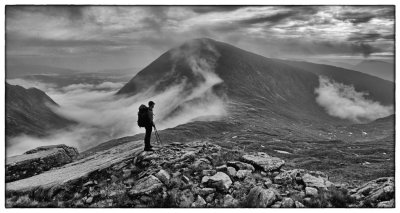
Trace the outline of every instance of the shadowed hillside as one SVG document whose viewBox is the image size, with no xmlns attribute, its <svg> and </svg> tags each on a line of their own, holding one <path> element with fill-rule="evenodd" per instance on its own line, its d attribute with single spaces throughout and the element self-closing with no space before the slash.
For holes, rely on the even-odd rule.
<svg viewBox="0 0 400 213">
<path fill-rule="evenodd" d="M 45 136 L 48 131 L 58 129 L 73 124 L 73 122 L 61 117 L 53 112 L 50 108 L 50 106 L 58 107 L 58 104 L 56 103 L 41 90 L 34 88 L 26 89 L 20 86 L 16 86 L 6 83 L 6 137 L 12 137 L 21 134 L 40 136 Z"/>
</svg>

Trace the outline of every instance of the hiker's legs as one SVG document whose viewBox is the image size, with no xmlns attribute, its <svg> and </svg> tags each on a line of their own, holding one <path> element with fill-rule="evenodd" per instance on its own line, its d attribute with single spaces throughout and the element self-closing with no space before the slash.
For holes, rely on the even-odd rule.
<svg viewBox="0 0 400 213">
<path fill-rule="evenodd" d="M 150 148 L 150 142 L 152 130 L 152 126 L 147 126 L 146 128 L 145 126 L 146 132 L 144 140 L 145 145 L 145 149 L 148 148 Z"/>
</svg>

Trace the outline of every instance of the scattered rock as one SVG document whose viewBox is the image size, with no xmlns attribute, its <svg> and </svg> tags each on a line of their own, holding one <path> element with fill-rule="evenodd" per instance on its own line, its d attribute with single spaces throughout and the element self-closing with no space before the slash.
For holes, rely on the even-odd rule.
<svg viewBox="0 0 400 213">
<path fill-rule="evenodd" d="M 282 172 L 276 176 L 275 176 L 273 180 L 274 180 L 274 183 L 284 185 L 291 184 L 293 179 L 292 176 L 292 175 L 291 171 L 284 171 Z"/>
<path fill-rule="evenodd" d="M 204 188 L 200 189 L 198 193 L 202 196 L 206 196 L 215 192 L 217 190 L 214 188 Z"/>
<path fill-rule="evenodd" d="M 194 168 L 198 170 L 208 170 L 212 169 L 211 163 L 208 159 L 204 158 L 200 158 L 196 160 L 195 161 L 192 165 L 192 168 Z"/>
<path fill-rule="evenodd" d="M 282 206 L 282 202 L 280 201 L 278 201 L 274 203 L 271 207 L 272 208 L 281 208 Z"/>
<path fill-rule="evenodd" d="M 305 208 L 305 207 L 301 202 L 297 201 L 295 201 L 295 207 L 298 208 Z"/>
<path fill-rule="evenodd" d="M 235 168 L 231 167 L 227 167 L 226 172 L 230 177 L 235 177 L 237 172 Z"/>
<path fill-rule="evenodd" d="M 310 196 L 315 197 L 318 195 L 318 190 L 316 188 L 312 187 L 307 187 L 306 186 L 305 191 L 306 196 Z"/>
<path fill-rule="evenodd" d="M 375 180 L 370 181 L 366 183 L 361 186 L 350 191 L 350 193 L 352 193 L 351 197 L 355 198 L 357 200 L 368 200 L 376 204 L 381 203 L 381 206 L 386 205 L 386 203 L 382 203 L 384 201 L 389 201 L 393 199 L 395 194 L 394 185 L 394 178 L 392 177 L 382 177 L 384 178 L 379 178 Z"/>
<path fill-rule="evenodd" d="M 203 170 L 202 173 L 203 176 L 210 176 L 215 175 L 217 171 L 215 170 Z"/>
<path fill-rule="evenodd" d="M 210 194 L 206 197 L 206 201 L 209 203 L 211 203 L 214 199 L 215 195 L 216 194 L 212 193 Z"/>
<path fill-rule="evenodd" d="M 213 176 L 204 176 L 202 180 L 202 183 L 207 185 L 211 187 L 214 187 L 222 191 L 227 191 L 231 185 L 232 183 L 231 178 L 230 180 L 229 176 L 222 172 L 218 172 Z"/>
<path fill-rule="evenodd" d="M 236 177 L 240 179 L 244 179 L 246 177 L 251 175 L 252 174 L 252 170 L 239 170 L 238 172 L 237 170 Z"/>
<path fill-rule="evenodd" d="M 228 161 L 227 163 L 227 167 L 228 166 L 235 168 L 237 170 L 251 170 L 252 172 L 255 171 L 255 168 L 250 164 L 238 161 Z"/>
<path fill-rule="evenodd" d="M 188 189 L 185 190 L 178 193 L 176 198 L 178 206 L 182 208 L 186 208 L 191 207 L 191 206 L 194 201 L 194 196 L 192 192 Z"/>
<path fill-rule="evenodd" d="M 157 174 L 156 172 L 155 177 L 157 177 L 161 182 L 165 184 L 169 184 L 169 181 L 171 177 L 170 176 L 168 172 L 162 169 L 163 170 L 160 170 Z"/>
<path fill-rule="evenodd" d="M 192 203 L 191 207 L 200 208 L 201 208 L 205 207 L 207 203 L 206 202 L 200 195 L 198 195 L 195 202 L 193 203 Z"/>
<path fill-rule="evenodd" d="M 294 200 L 291 198 L 283 198 L 281 207 L 284 208 L 292 208 L 295 204 Z"/>
<path fill-rule="evenodd" d="M 256 167 L 260 168 L 264 171 L 267 172 L 277 170 L 281 168 L 284 164 L 285 162 L 279 158 L 270 156 L 265 153 L 261 152 L 260 152 L 256 155 L 246 155 L 242 156 L 242 160 L 245 162 L 247 162 L 255 166 Z"/>
<path fill-rule="evenodd" d="M 93 201 L 93 197 L 90 197 L 88 198 L 84 201 L 88 204 L 92 203 Z"/>
<path fill-rule="evenodd" d="M 377 206 L 379 208 L 392 208 L 396 207 L 394 205 L 394 199 L 389 200 L 391 201 L 383 201 L 378 203 Z"/>
<path fill-rule="evenodd" d="M 263 188 L 259 186 L 255 186 L 257 187 L 252 188 L 249 193 L 247 197 L 247 204 L 250 205 L 246 207 L 255 208 L 264 208 L 269 207 L 275 202 L 277 198 L 275 193 L 273 190 L 269 189 L 263 189 Z"/>
<path fill-rule="evenodd" d="M 302 177 L 302 179 L 307 187 L 314 187 L 319 189 L 328 190 L 326 189 L 333 186 L 332 182 L 328 181 L 326 178 L 320 177 L 316 177 L 309 174 L 304 174 Z"/>
<path fill-rule="evenodd" d="M 150 194 L 159 190 L 162 189 L 163 184 L 162 183 L 159 179 L 152 175 L 151 175 L 139 180 L 136 185 L 134 185 L 132 189 L 129 192 L 130 195 L 137 195 L 146 194 Z"/>
<path fill-rule="evenodd" d="M 226 194 L 228 195 L 225 195 L 223 202 L 223 205 L 221 206 L 226 207 L 233 208 L 237 207 L 239 203 L 238 200 L 234 199 L 230 194 Z"/>
<path fill-rule="evenodd" d="M 263 178 L 264 182 L 264 186 L 267 186 L 265 187 L 270 188 L 271 187 L 273 183 L 271 179 L 267 178 Z"/>
</svg>

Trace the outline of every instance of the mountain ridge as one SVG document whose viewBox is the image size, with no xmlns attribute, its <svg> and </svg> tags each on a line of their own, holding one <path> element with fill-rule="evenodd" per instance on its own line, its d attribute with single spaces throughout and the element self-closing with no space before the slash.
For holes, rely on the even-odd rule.
<svg viewBox="0 0 400 213">
<path fill-rule="evenodd" d="M 23 134 L 38 136 L 46 136 L 49 131 L 66 127 L 75 123 L 58 115 L 52 111 L 49 105 L 56 107 L 59 105 L 42 91 L 36 88 L 32 88 L 26 89 L 20 86 L 6 83 L 6 137 L 8 138 Z"/>
</svg>

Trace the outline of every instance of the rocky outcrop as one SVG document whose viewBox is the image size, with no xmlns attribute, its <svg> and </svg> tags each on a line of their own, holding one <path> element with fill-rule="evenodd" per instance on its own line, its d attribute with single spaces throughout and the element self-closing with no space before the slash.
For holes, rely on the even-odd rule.
<svg viewBox="0 0 400 213">
<path fill-rule="evenodd" d="M 394 178 L 385 178 L 372 181 L 358 188 L 348 191 L 345 185 L 332 183 L 327 175 L 318 171 L 310 171 L 301 169 L 281 170 L 283 160 L 260 153 L 240 153 L 236 151 L 222 149 L 217 145 L 205 142 L 195 142 L 186 144 L 178 143 L 168 144 L 153 152 L 142 152 L 141 140 L 120 145 L 56 169 L 25 179 L 6 184 L 6 207 L 13 207 L 156 207 L 209 208 L 224 207 L 228 208 L 243 207 L 266 208 L 339 207 L 374 207 L 389 208 L 394 206 Z"/>
<path fill-rule="evenodd" d="M 36 175 L 53 168 L 61 166 L 66 164 L 72 162 L 74 158 L 79 154 L 76 148 L 67 146 L 62 144 L 63 145 L 42 146 L 26 152 L 23 155 L 13 156 L 6 159 L 6 182 L 10 182 L 22 179 Z"/>
<path fill-rule="evenodd" d="M 363 185 L 350 191 L 351 197 L 361 202 L 361 206 L 370 207 L 390 208 L 394 208 L 394 197 L 395 193 L 394 186 L 394 177 L 383 177 L 366 183 Z"/>
<path fill-rule="evenodd" d="M 280 158 L 272 157 L 263 152 L 259 152 L 255 155 L 246 155 L 242 156 L 242 160 L 262 169 L 263 171 L 268 172 L 276 170 L 278 170 L 283 166 L 285 162 L 281 159 Z"/>
</svg>

